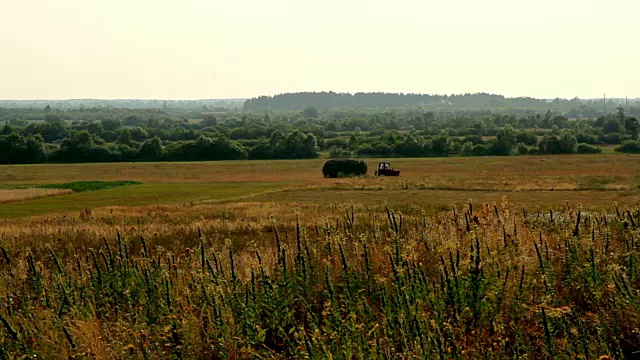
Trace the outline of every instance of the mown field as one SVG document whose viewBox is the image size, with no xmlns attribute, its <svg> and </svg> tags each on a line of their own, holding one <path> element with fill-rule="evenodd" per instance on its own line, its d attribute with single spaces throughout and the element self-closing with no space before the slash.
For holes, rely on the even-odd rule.
<svg viewBox="0 0 640 360">
<path fill-rule="evenodd" d="M 496 358 L 561 359 L 636 358 L 640 349 L 640 270 L 640 207 L 640 156 L 614 155 L 585 156 L 394 159 L 391 164 L 402 171 L 399 178 L 321 178 L 322 160 L 195 163 L 160 163 L 0 166 L 0 194 L 13 197 L 0 205 L 0 336 L 0 359 L 28 357 L 93 359 L 130 358 L 319 358 Z M 37 193 L 35 186 L 88 180 L 134 180 L 143 184 L 96 191 L 48 193 L 21 198 L 15 192 Z M 368 160 L 370 175 L 378 160 Z"/>
<path fill-rule="evenodd" d="M 84 194 L 69 194 L 55 198 L 34 200 L 25 203 L 0 206 L 0 217 L 20 216 L 112 206 L 135 206 L 195 202 L 217 202 L 253 197 L 258 202 L 348 202 L 412 206 L 415 210 L 437 208 L 471 200 L 479 202 L 499 202 L 505 195 L 510 202 L 531 206 L 561 206 L 568 202 L 607 207 L 616 202 L 626 205 L 635 205 L 640 197 L 640 165 L 639 156 L 613 154 L 590 156 L 548 156 L 396 159 L 391 164 L 402 171 L 402 176 L 395 178 L 377 178 L 372 175 L 377 163 L 377 159 L 368 159 L 369 175 L 363 178 L 325 179 L 321 176 L 322 160 L 236 161 L 189 163 L 128 163 L 94 164 L 28 165 L 0 166 L 0 189 L 30 188 L 37 185 L 96 180 L 107 181 L 126 180 L 141 181 L 142 185 Z"/>
</svg>

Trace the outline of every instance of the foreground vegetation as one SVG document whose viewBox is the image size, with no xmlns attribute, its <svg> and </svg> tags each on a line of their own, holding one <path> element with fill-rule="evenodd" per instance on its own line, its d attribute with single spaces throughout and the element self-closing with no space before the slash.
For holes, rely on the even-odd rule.
<svg viewBox="0 0 640 360">
<path fill-rule="evenodd" d="M 402 214 L 379 206 L 302 205 L 297 211 L 287 205 L 256 203 L 197 206 L 158 206 L 135 213 L 113 210 L 68 217 L 53 217 L 3 224 L 0 289 L 5 300 L 0 312 L 0 357 L 7 358 L 25 354 L 51 358 L 276 358 L 287 357 L 334 358 L 593 358 L 603 355 L 632 358 L 640 348 L 638 332 L 639 251 L 637 241 L 640 209 L 613 207 L 611 211 L 585 212 L 577 205 L 552 209 L 525 208 L 504 204 L 465 204 L 430 216 L 419 212 Z"/>
</svg>

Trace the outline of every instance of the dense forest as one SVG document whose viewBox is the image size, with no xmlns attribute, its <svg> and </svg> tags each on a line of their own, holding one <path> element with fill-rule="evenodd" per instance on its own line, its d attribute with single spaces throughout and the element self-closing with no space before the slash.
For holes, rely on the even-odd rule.
<svg viewBox="0 0 640 360">
<path fill-rule="evenodd" d="M 640 152 L 638 137 L 638 107 L 633 103 L 627 108 L 609 106 L 609 112 L 595 116 L 570 116 L 572 110 L 556 111 L 550 104 L 543 112 L 532 109 L 501 111 L 491 108 L 448 109 L 430 110 L 420 106 L 388 109 L 360 109 L 356 106 L 338 109 L 328 109 L 311 106 L 298 110 L 233 111 L 224 107 L 217 111 L 203 106 L 146 108 L 66 106 L 0 108 L 0 164 L 55 162 L 183 161 L 259 159 L 287 159 L 329 157 L 395 157 L 464 156 L 498 156 L 536 154 L 599 153 L 604 145 L 615 145 L 618 152 Z M 413 99 L 412 95 L 395 95 L 379 101 L 383 104 L 391 104 L 401 98 Z M 479 105 L 493 96 L 477 95 Z M 458 97 L 446 97 L 454 103 Z"/>
<path fill-rule="evenodd" d="M 549 110 L 561 112 L 571 118 L 578 117 L 594 117 L 605 115 L 609 111 L 614 111 L 616 107 L 623 105 L 628 108 L 631 113 L 640 112 L 640 107 L 637 100 L 631 100 L 632 110 L 626 99 L 598 99 L 582 100 L 578 98 L 569 99 L 538 99 L 527 97 L 508 98 L 501 95 L 482 93 L 442 95 L 387 93 L 362 93 L 304 92 L 280 94 L 272 96 L 262 96 L 246 100 L 242 108 L 246 111 L 285 110 L 302 110 L 308 107 L 315 107 L 321 109 L 343 109 L 347 108 L 362 109 L 419 108 L 433 110 L 480 110 L 487 109 L 491 111 L 525 113 L 537 112 Z"/>
</svg>

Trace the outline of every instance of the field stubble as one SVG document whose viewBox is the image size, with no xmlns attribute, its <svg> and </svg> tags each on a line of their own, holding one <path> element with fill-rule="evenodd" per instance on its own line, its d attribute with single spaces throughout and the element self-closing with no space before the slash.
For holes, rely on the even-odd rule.
<svg viewBox="0 0 640 360">
<path fill-rule="evenodd" d="M 51 189 L 29 188 L 25 188 L 23 189 L 6 189 L 4 190 L 0 189 L 0 204 L 37 199 L 47 197 L 55 196 L 72 193 L 72 190 L 60 189 Z"/>
</svg>

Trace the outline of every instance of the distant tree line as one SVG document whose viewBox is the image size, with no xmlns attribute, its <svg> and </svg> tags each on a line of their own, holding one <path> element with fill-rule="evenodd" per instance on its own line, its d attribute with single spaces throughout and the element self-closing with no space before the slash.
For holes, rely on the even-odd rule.
<svg viewBox="0 0 640 360">
<path fill-rule="evenodd" d="M 50 106 L 65 110 L 76 109 L 171 109 L 205 111 L 231 111 L 242 107 L 244 99 L 216 99 L 182 100 L 156 99 L 151 100 L 141 99 L 71 99 L 68 100 L 0 100 L 0 107 L 7 108 L 42 108 L 46 106 Z"/>
<path fill-rule="evenodd" d="M 296 159 L 326 157 L 364 157 L 497 156 L 540 154 L 599 153 L 602 145 L 616 145 L 619 152 L 640 153 L 638 138 L 639 124 L 636 117 L 621 106 L 608 115 L 591 118 L 569 118 L 567 114 L 553 111 L 495 114 L 488 110 L 448 111 L 432 111 L 418 108 L 386 110 L 330 110 L 308 107 L 298 111 L 274 111 L 246 113 L 179 112 L 174 113 L 148 109 L 133 110 L 129 109 L 59 110 L 48 106 L 42 109 L 0 109 L 0 119 L 5 120 L 0 130 L 0 164 L 53 162 L 183 161 L 262 159 Z M 80 113 L 87 119 L 78 119 Z"/>
<path fill-rule="evenodd" d="M 297 93 L 287 93 L 270 96 L 261 96 L 245 100 L 243 108 L 246 111 L 285 110 L 301 110 L 311 107 L 322 109 L 355 109 L 420 108 L 433 110 L 444 109 L 458 110 L 471 109 L 479 110 L 486 109 L 493 111 L 506 111 L 527 110 L 542 111 L 551 110 L 565 113 L 569 117 L 595 117 L 603 115 L 621 105 L 618 99 L 601 99 L 582 100 L 578 98 L 568 99 L 561 99 L 557 98 L 552 100 L 523 97 L 508 98 L 502 95 L 483 93 L 474 93 L 443 95 L 437 95 L 406 93 L 391 93 L 375 92 L 369 93 L 303 92 Z M 640 112 L 637 101 L 632 101 L 633 110 L 628 110 L 633 113 Z"/>
</svg>

